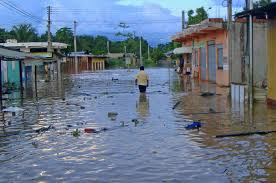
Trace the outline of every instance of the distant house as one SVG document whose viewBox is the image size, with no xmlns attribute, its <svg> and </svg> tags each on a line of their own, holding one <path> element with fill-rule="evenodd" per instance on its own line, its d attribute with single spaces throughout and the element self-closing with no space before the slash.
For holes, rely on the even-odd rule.
<svg viewBox="0 0 276 183">
<path fill-rule="evenodd" d="M 108 53 L 107 56 L 108 58 L 113 59 L 120 59 L 124 58 L 124 53 Z"/>
<path fill-rule="evenodd" d="M 137 56 L 133 53 L 128 53 L 124 54 L 124 56 L 126 65 L 137 65 Z"/>
<path fill-rule="evenodd" d="M 48 43 L 46 42 L 18 42 L 15 40 L 7 40 L 7 42 L 5 43 L 0 43 L 0 45 L 14 50 L 23 52 L 28 53 L 32 55 L 37 56 L 44 59 L 32 60 L 28 60 L 24 61 L 25 66 L 34 68 L 34 65 L 39 66 L 46 66 L 47 69 L 55 67 L 57 71 L 58 70 L 60 62 L 64 61 L 65 57 L 61 52 L 62 49 L 66 49 L 68 45 L 63 43 L 53 42 L 52 44 L 53 52 L 47 52 Z"/>
<path fill-rule="evenodd" d="M 108 57 L 105 55 L 97 55 L 87 54 L 84 52 L 71 52 L 67 57 L 67 62 L 69 62 L 69 65 L 75 63 L 75 58 L 76 58 L 78 63 L 77 64 L 76 66 L 79 67 L 76 69 L 87 70 L 93 70 L 91 71 L 100 70 L 104 70 L 106 65 L 106 61 Z"/>
</svg>

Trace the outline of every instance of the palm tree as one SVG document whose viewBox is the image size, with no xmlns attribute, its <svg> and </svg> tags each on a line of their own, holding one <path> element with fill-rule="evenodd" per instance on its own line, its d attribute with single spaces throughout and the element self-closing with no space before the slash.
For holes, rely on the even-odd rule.
<svg viewBox="0 0 276 183">
<path fill-rule="evenodd" d="M 36 41 L 38 40 L 38 36 L 35 28 L 33 28 L 31 24 L 19 24 L 21 25 L 14 26 L 10 32 L 13 38 L 17 40 L 19 42 L 27 42 Z"/>
</svg>

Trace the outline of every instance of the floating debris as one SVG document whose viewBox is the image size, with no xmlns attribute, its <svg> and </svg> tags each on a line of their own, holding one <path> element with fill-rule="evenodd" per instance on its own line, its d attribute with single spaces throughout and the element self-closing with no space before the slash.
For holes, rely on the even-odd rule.
<svg viewBox="0 0 276 183">
<path fill-rule="evenodd" d="M 98 131 L 96 129 L 90 128 L 85 128 L 84 131 L 86 133 L 96 133 Z"/>
<path fill-rule="evenodd" d="M 79 137 L 81 133 L 82 132 L 78 129 L 77 129 L 73 131 L 72 134 L 74 137 Z"/>
<path fill-rule="evenodd" d="M 209 112 L 212 113 L 216 113 L 216 112 L 213 108 L 209 108 Z"/>
<path fill-rule="evenodd" d="M 217 135 L 216 138 L 220 138 L 231 137 L 248 136 L 253 135 L 266 135 L 272 133 L 276 133 L 276 131 L 255 131 L 257 132 L 253 132 L 237 133 L 231 134 L 221 135 Z"/>
<path fill-rule="evenodd" d="M 38 143 L 37 142 L 33 142 L 31 143 L 34 148 L 38 148 Z"/>
<path fill-rule="evenodd" d="M 84 106 L 80 106 L 80 109 L 85 109 L 85 107 Z"/>
<path fill-rule="evenodd" d="M 216 93 L 205 92 L 203 93 L 199 96 L 205 97 L 214 96 L 215 94 Z"/>
<path fill-rule="evenodd" d="M 174 109 L 172 110 L 176 109 L 181 102 L 182 101 L 178 101 L 173 107 L 172 109 Z"/>
<path fill-rule="evenodd" d="M 54 129 L 53 125 L 49 125 L 48 127 L 43 127 L 34 131 L 37 133 L 40 133 L 48 131 L 51 129 Z"/>
<path fill-rule="evenodd" d="M 137 119 L 132 119 L 132 121 L 135 125 L 135 127 L 141 122 Z"/>
<path fill-rule="evenodd" d="M 103 132 L 108 130 L 108 128 L 104 128 L 106 127 L 99 129 L 99 130 L 92 128 L 85 128 L 84 131 L 86 133 L 98 133 Z"/>
<path fill-rule="evenodd" d="M 118 113 L 116 112 L 109 112 L 108 115 L 109 118 L 112 118 L 118 116 Z"/>
<path fill-rule="evenodd" d="M 187 130 L 191 130 L 196 129 L 200 130 L 198 129 L 202 127 L 202 126 L 201 122 L 194 122 L 190 124 L 185 127 L 186 129 Z"/>
<path fill-rule="evenodd" d="M 13 113 L 22 112 L 24 111 L 24 109 L 16 107 L 9 107 L 2 110 L 4 112 L 9 112 Z"/>
<path fill-rule="evenodd" d="M 114 78 L 112 76 L 112 81 L 118 81 L 120 79 Z"/>
</svg>

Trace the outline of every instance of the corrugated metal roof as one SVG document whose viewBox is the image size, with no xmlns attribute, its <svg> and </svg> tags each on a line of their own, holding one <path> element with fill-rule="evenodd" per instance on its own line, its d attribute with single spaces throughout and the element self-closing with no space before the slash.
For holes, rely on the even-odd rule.
<svg viewBox="0 0 276 183">
<path fill-rule="evenodd" d="M 271 3 L 266 6 L 250 10 L 247 10 L 236 14 L 235 17 L 237 18 L 241 18 L 246 17 L 250 15 L 257 16 L 263 16 L 267 18 L 269 18 L 276 15 L 276 2 L 273 2 Z"/>
<path fill-rule="evenodd" d="M 6 59 L 19 59 L 32 58 L 36 58 L 30 54 L 25 53 L 21 52 L 8 49 L 4 47 L 0 47 L 0 57 L 4 57 Z"/>
</svg>

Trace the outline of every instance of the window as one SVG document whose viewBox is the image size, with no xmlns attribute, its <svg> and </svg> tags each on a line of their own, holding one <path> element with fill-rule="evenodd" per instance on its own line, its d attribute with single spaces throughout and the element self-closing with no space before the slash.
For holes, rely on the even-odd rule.
<svg viewBox="0 0 276 183">
<path fill-rule="evenodd" d="M 217 60 L 218 65 L 218 69 L 221 70 L 223 70 L 223 46 L 221 45 L 217 45 L 217 56 L 218 62 Z"/>
</svg>

